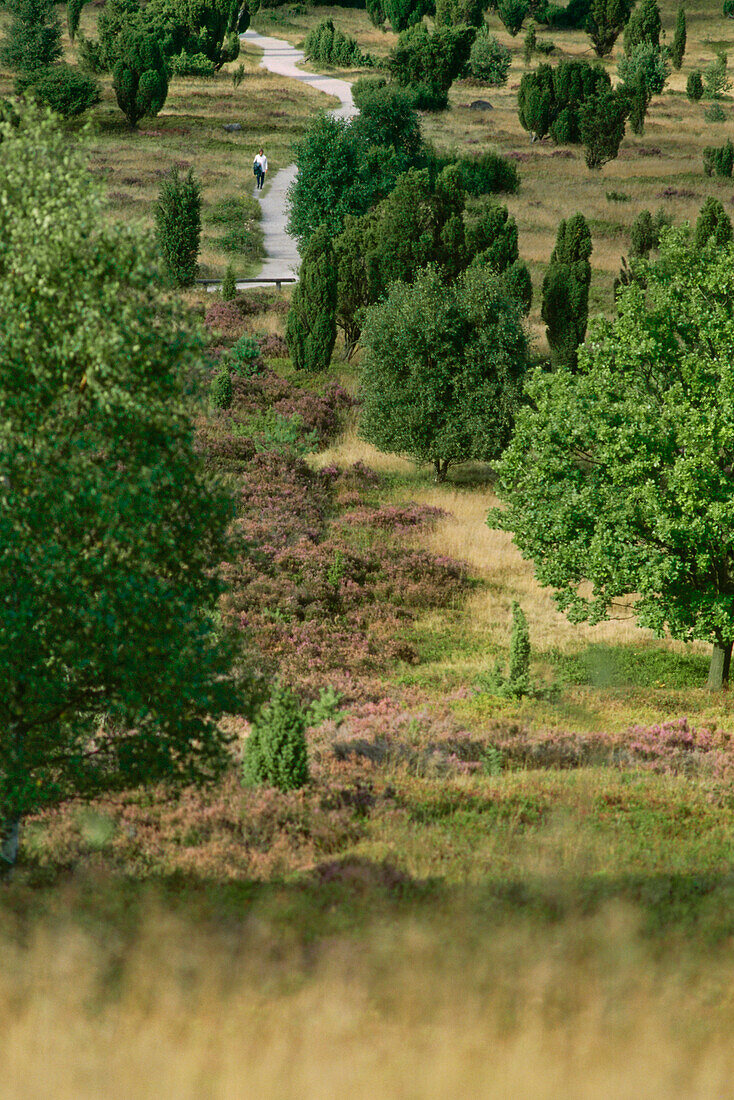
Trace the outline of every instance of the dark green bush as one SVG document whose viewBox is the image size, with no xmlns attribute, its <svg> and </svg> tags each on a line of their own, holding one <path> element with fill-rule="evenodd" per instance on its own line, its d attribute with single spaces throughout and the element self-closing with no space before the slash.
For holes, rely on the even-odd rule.
<svg viewBox="0 0 734 1100">
<path fill-rule="evenodd" d="M 201 226 L 201 187 L 190 168 L 185 178 L 179 175 L 178 169 L 174 167 L 169 175 L 162 181 L 155 213 L 157 240 L 169 278 L 174 286 L 188 286 L 193 284 L 197 273 Z"/>
<path fill-rule="evenodd" d="M 340 67 L 360 67 L 367 63 L 368 59 L 362 52 L 356 40 L 337 29 L 331 19 L 325 19 L 307 34 L 304 44 L 304 52 L 308 59 L 322 64 Z"/>
<path fill-rule="evenodd" d="M 212 381 L 210 392 L 210 398 L 213 406 L 220 410 L 226 410 L 231 407 L 233 399 L 233 392 L 231 375 L 229 370 L 225 365 L 217 371 Z"/>
<path fill-rule="evenodd" d="M 228 264 L 223 278 L 220 290 L 221 296 L 224 301 L 230 301 L 235 299 L 237 291 L 234 270 L 231 264 Z"/>
<path fill-rule="evenodd" d="M 734 19 L 734 0 L 724 0 L 723 9 L 723 13 L 726 18 Z"/>
<path fill-rule="evenodd" d="M 719 147 L 706 147 L 703 152 L 704 171 L 707 176 L 715 175 L 724 178 L 731 178 L 734 165 L 734 146 L 729 138 L 726 143 Z"/>
<path fill-rule="evenodd" d="M 677 72 L 681 69 L 686 47 L 687 34 L 685 10 L 682 5 L 678 10 L 674 34 L 674 40 L 670 52 L 673 67 Z M 734 0 L 729 0 L 732 4 L 732 8 L 734 11 Z"/>
<path fill-rule="evenodd" d="M 507 193 L 516 193 L 519 187 L 519 177 L 514 164 L 498 154 L 492 152 L 488 152 L 475 157 L 464 157 L 457 160 L 460 176 L 461 185 L 468 195 L 479 196 L 502 192 Z"/>
<path fill-rule="evenodd" d="M 421 157 L 423 145 L 419 118 L 414 105 L 414 98 L 410 90 L 388 82 L 383 78 L 363 78 L 351 85 L 355 104 L 359 109 L 359 115 L 353 120 L 351 125 L 354 132 L 372 147 L 387 146 L 392 148 L 402 157 L 406 158 L 406 167 Z"/>
<path fill-rule="evenodd" d="M 169 70 L 172 75 L 179 76 L 189 76 L 201 78 L 213 77 L 215 72 L 214 63 L 203 54 L 199 53 L 192 54 L 186 53 L 182 49 L 181 53 L 169 59 Z"/>
<path fill-rule="evenodd" d="M 261 349 L 257 339 L 249 333 L 244 333 L 227 354 L 227 363 L 230 370 L 237 375 L 244 377 L 250 377 L 261 372 L 263 368 L 263 363 Z"/>
<path fill-rule="evenodd" d="M 38 102 L 66 118 L 77 117 L 100 102 L 100 87 L 93 78 L 65 65 L 53 66 L 44 74 L 34 79 L 27 89 L 27 93 Z"/>
<path fill-rule="evenodd" d="M 585 28 L 590 38 L 596 54 L 601 58 L 610 54 L 619 35 L 624 28 L 629 18 L 632 6 L 629 0 L 591 0 L 590 9 Z"/>
<path fill-rule="evenodd" d="M 485 23 L 479 30 L 471 47 L 468 70 L 470 75 L 475 81 L 491 86 L 501 87 L 507 82 L 511 61 L 511 51 L 490 33 Z"/>
<path fill-rule="evenodd" d="M 157 115 L 164 105 L 168 90 L 168 74 L 164 58 L 159 46 L 150 35 L 139 33 L 130 33 L 123 38 L 119 48 L 119 58 L 113 69 L 113 85 L 119 107 L 126 116 L 131 127 L 135 127 L 140 119 Z"/>
<path fill-rule="evenodd" d="M 73 43 L 75 39 L 79 24 L 80 17 L 84 6 L 85 0 L 68 0 L 66 9 L 67 15 L 67 25 L 70 41 Z"/>
<path fill-rule="evenodd" d="M 435 14 L 435 5 L 434 0 L 382 0 L 385 15 L 395 33 L 399 33 L 421 22 L 425 15 Z"/>
<path fill-rule="evenodd" d="M 711 240 L 716 248 L 723 248 L 732 241 L 732 223 L 721 202 L 710 196 L 703 204 L 695 226 L 694 238 L 697 249 L 703 249 Z"/>
<path fill-rule="evenodd" d="M 308 782 L 309 776 L 307 743 L 305 736 L 307 716 L 296 696 L 282 684 L 276 684 L 267 703 L 261 708 L 254 721 L 243 754 L 243 781 L 248 786 L 268 786 L 284 791 L 298 789 Z"/>
<path fill-rule="evenodd" d="M 463 75 L 468 63 L 472 44 L 476 33 L 475 28 L 466 26 L 437 28 L 431 34 L 423 23 L 402 33 L 389 59 L 389 67 L 397 83 L 414 91 L 416 106 L 426 109 L 442 109 L 447 105 L 449 89 L 454 80 Z"/>
<path fill-rule="evenodd" d="M 704 120 L 708 122 L 719 123 L 726 120 L 726 113 L 719 102 L 714 102 L 704 110 Z"/>
<path fill-rule="evenodd" d="M 542 317 L 548 327 L 546 331 L 553 365 L 575 367 L 577 348 L 584 340 L 588 317 L 588 298 L 591 275 L 589 260 L 592 250 L 591 236 L 585 219 L 581 214 L 577 214 L 559 224 L 556 243 L 543 284 Z"/>
<path fill-rule="evenodd" d="M 696 102 L 700 100 L 703 96 L 703 82 L 700 70 L 694 70 L 689 75 L 687 80 L 686 91 L 689 100 Z"/>
<path fill-rule="evenodd" d="M 293 293 L 286 328 L 286 339 L 295 368 L 316 372 L 326 370 L 330 363 L 336 336 L 337 281 L 338 273 L 334 251 L 328 231 L 322 227 L 313 234 L 306 248 L 299 274 L 299 280 Z"/>
<path fill-rule="evenodd" d="M 662 27 L 660 13 L 656 0 L 640 0 L 632 12 L 626 25 L 624 37 L 624 50 L 627 55 L 631 55 L 635 48 L 644 43 L 659 46 Z"/>
<path fill-rule="evenodd" d="M 525 18 L 529 10 L 529 0 L 497 0 L 497 13 L 499 17 L 511 36 L 515 37 L 521 29 Z"/>
<path fill-rule="evenodd" d="M 579 115 L 581 140 L 584 146 L 586 164 L 589 169 L 599 169 L 607 162 L 617 157 L 621 142 L 624 137 L 628 103 L 623 93 L 611 92 L 592 99 L 580 109 Z"/>
<path fill-rule="evenodd" d="M 562 60 L 555 68 L 545 63 L 539 65 L 535 71 L 524 74 L 521 80 L 518 95 L 518 114 L 522 127 L 539 139 L 550 132 L 557 143 L 578 143 L 580 139 L 580 113 L 583 106 L 595 98 L 611 89 L 611 82 L 608 74 L 599 66 L 576 60 Z"/>
<path fill-rule="evenodd" d="M 5 67 L 22 77 L 32 74 L 42 74 L 62 56 L 61 27 L 53 3 L 49 0 L 9 0 L 6 7 L 11 16 L 0 50 L 0 59 Z"/>
<path fill-rule="evenodd" d="M 484 14 L 485 0 L 436 0 L 435 9 L 435 22 L 437 26 L 452 26 L 467 25 L 479 27 L 485 26 L 484 21 Z"/>
</svg>

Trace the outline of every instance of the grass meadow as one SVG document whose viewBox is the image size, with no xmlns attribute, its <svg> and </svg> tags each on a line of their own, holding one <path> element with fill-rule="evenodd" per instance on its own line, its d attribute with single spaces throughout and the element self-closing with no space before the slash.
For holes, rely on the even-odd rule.
<svg viewBox="0 0 734 1100">
<path fill-rule="evenodd" d="M 228 414 L 202 408 L 197 427 L 206 462 L 230 483 L 237 502 L 237 533 L 263 552 L 223 563 L 230 591 L 222 611 L 242 630 L 243 651 L 271 676 L 283 669 L 307 702 L 329 687 L 338 697 L 308 732 L 312 780 L 301 792 L 243 789 L 237 763 L 217 787 L 202 791 L 136 790 L 40 815 L 25 824 L 18 873 L 0 896 L 0 1097 L 7 1098 L 332 1098 L 716 1098 L 729 1094 L 732 1071 L 734 890 L 732 697 L 704 691 L 709 649 L 658 638 L 636 627 L 629 607 L 596 627 L 570 625 L 506 535 L 485 525 L 494 498 L 492 468 L 477 463 L 455 468 L 443 486 L 403 457 L 381 454 L 358 437 L 358 362 L 345 363 L 339 346 L 328 378 L 295 373 L 283 347 L 288 292 L 242 292 L 232 304 L 194 289 L 185 298 L 208 332 L 214 359 L 246 330 L 260 337 L 267 370 L 250 382 L 239 381 Z M 507 89 L 456 84 L 448 113 L 423 118 L 424 131 L 443 149 L 497 149 L 518 159 L 521 191 L 508 199 L 537 291 L 530 322 L 543 352 L 538 293 L 559 218 L 580 210 L 592 225 L 593 311 L 608 309 L 630 222 L 641 209 L 662 206 L 678 221 L 694 217 L 707 194 L 732 204 L 732 184 L 703 176 L 700 150 L 730 133 L 734 102 L 724 100 L 728 123 L 707 126 L 683 92 L 687 73 L 734 40 L 734 27 L 712 4 L 688 7 L 688 48 L 682 71 L 652 106 L 644 136 L 625 138 L 620 157 L 598 174 L 587 173 L 580 149 L 531 144 L 516 119 L 515 94 L 523 69 L 521 43 L 490 22 L 514 52 Z M 149 228 L 160 174 L 176 161 L 193 164 L 205 187 L 203 272 L 217 274 L 231 257 L 243 275 L 257 263 L 256 222 L 247 252 L 227 253 L 219 239 L 250 221 L 236 203 L 249 195 L 252 147 L 264 141 L 274 170 L 288 162 L 290 144 L 327 97 L 259 71 L 248 48 L 245 79 L 236 91 L 226 71 L 211 81 L 177 80 L 161 116 L 130 135 L 105 79 L 103 104 L 92 114 L 92 168 L 108 186 L 109 214 Z M 256 28 L 297 41 L 327 12 L 375 54 L 387 53 L 394 36 L 371 27 L 364 12 L 297 6 L 258 14 Z M 486 672 L 507 656 L 512 600 L 528 615 L 537 697 L 503 698 L 486 689 Z M 299 417 L 318 445 L 302 456 L 246 449 L 240 426 L 266 409 Z M 577 32 L 542 32 L 563 56 L 586 56 L 588 40 Z M 245 719 L 229 719 L 238 757 L 250 730 Z M 675 6 L 662 4 L 664 25 L 671 33 Z M 491 100 L 492 112 L 469 107 L 477 97 Z M 243 123 L 236 135 L 222 131 L 226 120 Z"/>
</svg>

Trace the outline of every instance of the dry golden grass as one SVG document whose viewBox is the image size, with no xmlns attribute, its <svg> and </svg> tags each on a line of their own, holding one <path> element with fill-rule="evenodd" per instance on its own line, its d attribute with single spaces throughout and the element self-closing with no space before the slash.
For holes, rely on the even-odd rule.
<svg viewBox="0 0 734 1100">
<path fill-rule="evenodd" d="M 530 926 L 479 934 L 469 915 L 457 907 L 450 926 L 432 928 L 416 922 L 395 924 L 352 944 L 338 939 L 305 955 L 265 926 L 214 934 L 161 915 L 146 914 L 132 946 L 101 942 L 73 925 L 35 930 L 28 945 L 4 944 L 0 986 L 0 1042 L 3 1100 L 160 1100 L 324 1100 L 338 1096 L 366 1100 L 440 1100 L 469 1097 L 586 1100 L 635 1097 L 644 1100 L 713 1100 L 728 1095 L 734 1060 L 731 1045 L 731 959 L 725 956 L 680 967 L 677 956 L 656 958 L 639 937 L 634 913 L 614 906 L 595 919 L 549 929 L 541 944 Z"/>
</svg>

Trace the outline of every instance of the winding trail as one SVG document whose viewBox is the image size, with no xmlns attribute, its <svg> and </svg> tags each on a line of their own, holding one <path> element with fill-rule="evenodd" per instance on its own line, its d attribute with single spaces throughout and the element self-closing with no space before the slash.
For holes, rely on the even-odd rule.
<svg viewBox="0 0 734 1100">
<path fill-rule="evenodd" d="M 297 172 L 297 165 L 293 164 L 276 172 L 272 180 L 259 195 L 261 204 L 261 225 L 263 230 L 265 258 L 258 279 L 291 278 L 296 275 L 300 261 L 295 241 L 286 232 L 287 217 L 286 202 L 288 189 Z M 304 60 L 304 53 L 280 39 L 262 35 L 253 30 L 249 30 L 240 37 L 242 41 L 256 46 L 263 51 L 261 66 L 277 74 L 301 81 L 340 100 L 341 105 L 330 112 L 333 117 L 349 118 L 358 113 L 352 98 L 351 85 L 348 81 L 306 72 L 296 66 Z"/>
</svg>

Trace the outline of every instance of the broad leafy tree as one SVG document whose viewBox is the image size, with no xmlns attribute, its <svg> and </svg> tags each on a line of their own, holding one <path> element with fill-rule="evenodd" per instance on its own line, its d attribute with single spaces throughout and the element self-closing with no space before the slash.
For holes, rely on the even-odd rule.
<svg viewBox="0 0 734 1100">
<path fill-rule="evenodd" d="M 0 569 L 0 816 L 4 861 L 13 862 L 22 817 L 67 799 L 159 780 L 191 782 L 214 776 L 227 760 L 227 741 L 217 725 L 220 714 L 235 703 L 226 677 L 230 661 L 213 621 L 220 589 L 215 567 L 223 559 L 231 502 L 209 478 L 194 447 L 189 392 L 202 372 L 202 349 L 175 306 L 166 304 L 150 256 L 129 230 L 110 227 L 81 150 L 52 124 L 27 110 L 18 128 L 1 124 L 0 195 Z"/>
<path fill-rule="evenodd" d="M 512 532 L 522 555 L 533 560 L 538 581 L 553 588 L 556 600 L 572 621 L 600 622 L 618 601 L 628 599 L 640 625 L 679 639 L 709 641 L 714 647 L 709 685 L 716 689 L 727 679 L 734 632 L 734 279 L 734 249 L 712 245 L 700 252 L 686 230 L 671 230 L 663 236 L 659 261 L 643 264 L 644 280 L 619 289 L 616 318 L 596 320 L 579 357 L 579 371 L 537 372 L 527 385 L 530 400 L 518 415 L 515 435 L 499 466 L 498 488 L 507 510 L 492 515 L 490 523 Z"/>
<path fill-rule="evenodd" d="M 367 311 L 363 335 L 364 352 L 360 380 L 362 404 L 360 430 L 363 437 L 385 451 L 406 454 L 417 461 L 433 464 L 438 481 L 443 480 L 451 464 L 471 459 L 490 460 L 498 455 L 509 437 L 527 363 L 527 349 L 520 308 L 507 293 L 499 277 L 486 268 L 472 269 L 448 287 L 435 267 L 421 270 L 412 286 L 395 282 L 384 300 Z"/>
</svg>

